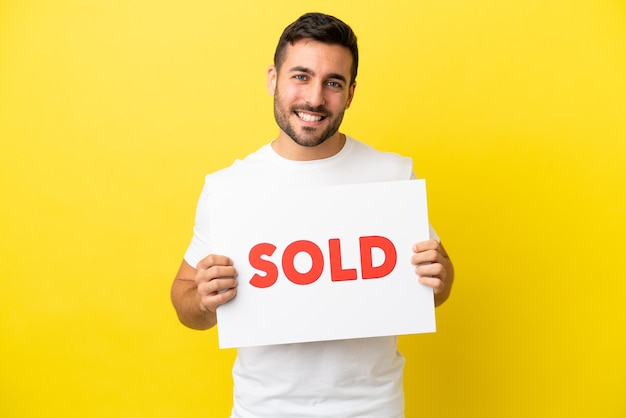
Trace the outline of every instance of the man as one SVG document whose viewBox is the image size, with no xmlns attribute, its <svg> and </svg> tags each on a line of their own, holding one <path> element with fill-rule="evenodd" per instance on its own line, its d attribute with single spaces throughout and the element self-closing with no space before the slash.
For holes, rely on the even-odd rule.
<svg viewBox="0 0 626 418">
<path fill-rule="evenodd" d="M 342 119 L 354 96 L 358 63 L 357 37 L 346 24 L 332 16 L 312 13 L 304 15 L 285 29 L 279 41 L 272 66 L 267 71 L 267 88 L 274 97 L 275 118 L 280 130 L 277 138 L 256 152 L 226 168 L 208 176 L 198 204 L 193 238 L 172 286 L 172 300 L 181 323 L 195 329 L 207 329 L 216 325 L 216 309 L 235 297 L 237 289 L 237 271 L 228 255 L 211 254 L 211 240 L 207 217 L 208 201 L 221 191 L 241 187 L 312 185 L 404 180 L 414 177 L 411 159 L 389 153 L 382 153 L 339 132 Z M 396 337 L 371 338 L 240 348 L 233 370 L 234 384 L 233 417 L 403 417 L 404 401 L 402 387 L 403 358 L 396 350 Z M 431 231 L 434 239 L 414 244 L 411 262 L 415 265 L 416 280 L 434 289 L 436 306 L 448 299 L 453 279 L 453 267 L 437 236 Z"/>
</svg>

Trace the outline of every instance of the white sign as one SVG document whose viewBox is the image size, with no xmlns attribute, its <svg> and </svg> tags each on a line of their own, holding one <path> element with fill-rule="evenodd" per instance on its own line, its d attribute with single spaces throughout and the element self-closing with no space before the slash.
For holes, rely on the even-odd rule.
<svg viewBox="0 0 626 418">
<path fill-rule="evenodd" d="M 413 243 L 429 239 L 425 181 L 421 180 L 399 181 L 271 191 L 246 190 L 231 194 L 226 199 L 214 199 L 215 204 L 210 207 L 211 219 L 210 227 L 215 253 L 230 256 L 238 272 L 237 297 L 217 309 L 219 346 L 225 348 L 435 332 L 433 290 L 419 283 L 410 260 Z"/>
</svg>

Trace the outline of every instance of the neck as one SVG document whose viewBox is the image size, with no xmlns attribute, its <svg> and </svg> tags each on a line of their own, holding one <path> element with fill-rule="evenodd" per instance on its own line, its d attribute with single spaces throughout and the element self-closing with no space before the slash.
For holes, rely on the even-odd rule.
<svg viewBox="0 0 626 418">
<path fill-rule="evenodd" d="M 297 161 L 308 161 L 328 158 L 340 152 L 346 141 L 345 135 L 338 132 L 319 145 L 311 147 L 302 146 L 293 141 L 288 135 L 281 131 L 279 135 L 271 144 L 272 147 L 277 154 L 286 159 Z"/>
</svg>

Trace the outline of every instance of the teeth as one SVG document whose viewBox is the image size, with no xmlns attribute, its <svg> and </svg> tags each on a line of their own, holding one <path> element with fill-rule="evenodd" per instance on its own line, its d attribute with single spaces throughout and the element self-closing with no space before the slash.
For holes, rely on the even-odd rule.
<svg viewBox="0 0 626 418">
<path fill-rule="evenodd" d="M 303 120 L 309 122 L 316 122 L 321 120 L 322 118 L 322 116 L 317 116 L 305 113 L 297 112 L 298 116 Z"/>
</svg>

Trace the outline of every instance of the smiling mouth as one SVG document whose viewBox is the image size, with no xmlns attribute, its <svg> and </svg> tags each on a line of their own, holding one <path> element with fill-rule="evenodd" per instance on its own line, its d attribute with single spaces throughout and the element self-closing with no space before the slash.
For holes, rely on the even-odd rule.
<svg viewBox="0 0 626 418">
<path fill-rule="evenodd" d="M 314 115 L 309 113 L 301 112 L 296 111 L 295 114 L 302 120 L 306 122 L 318 122 L 326 118 L 324 117 L 326 116 L 318 115 Z"/>
</svg>

